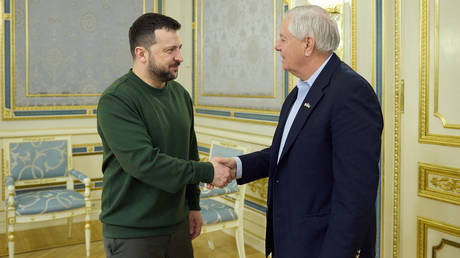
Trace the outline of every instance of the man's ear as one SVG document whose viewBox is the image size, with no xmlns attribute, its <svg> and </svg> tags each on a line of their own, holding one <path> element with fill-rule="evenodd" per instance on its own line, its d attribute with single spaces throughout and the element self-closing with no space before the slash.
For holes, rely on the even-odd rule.
<svg viewBox="0 0 460 258">
<path fill-rule="evenodd" d="M 136 46 L 134 53 L 135 51 L 135 56 L 137 60 L 138 60 L 142 63 L 147 63 L 149 58 L 149 52 L 143 47 L 138 46 L 137 48 Z"/>
<path fill-rule="evenodd" d="M 306 36 L 303 42 L 304 48 L 305 46 L 304 55 L 307 56 L 311 56 L 315 47 L 316 41 L 315 43 L 315 39 L 309 36 Z"/>
</svg>

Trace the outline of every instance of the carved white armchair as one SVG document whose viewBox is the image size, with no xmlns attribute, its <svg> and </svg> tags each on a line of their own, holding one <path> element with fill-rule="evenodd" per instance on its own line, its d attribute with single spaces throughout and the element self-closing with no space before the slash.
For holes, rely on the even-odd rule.
<svg viewBox="0 0 460 258">
<path fill-rule="evenodd" d="M 235 179 L 224 188 L 215 188 L 212 190 L 207 189 L 202 183 L 200 186 L 201 190 L 200 201 L 201 210 L 203 221 L 202 233 L 204 233 L 227 229 L 234 229 L 238 252 L 240 258 L 245 258 L 243 217 L 244 209 L 244 202 L 246 186 L 244 185 L 238 186 Z M 224 157 L 232 157 L 241 155 L 247 153 L 246 147 L 236 145 L 231 143 L 227 143 L 218 141 L 212 141 L 209 158 L 217 156 Z M 211 249 L 214 249 L 214 245 L 209 233 L 208 236 L 208 243 Z"/>
<path fill-rule="evenodd" d="M 9 139 L 3 141 L 3 150 L 5 165 L 5 189 L 7 216 L 9 258 L 14 257 L 14 229 L 16 223 L 31 223 L 66 218 L 69 228 L 69 237 L 71 236 L 72 218 L 79 215 L 85 215 L 85 232 L 86 256 L 90 256 L 90 212 L 91 208 L 90 197 L 90 178 L 78 171 L 72 169 L 72 157 L 70 137 L 36 137 L 32 138 Z M 85 190 L 83 195 L 74 190 L 74 178 L 85 184 Z M 51 183 L 66 184 L 65 189 L 50 186 Z M 18 185 L 21 189 L 15 189 Z"/>
</svg>

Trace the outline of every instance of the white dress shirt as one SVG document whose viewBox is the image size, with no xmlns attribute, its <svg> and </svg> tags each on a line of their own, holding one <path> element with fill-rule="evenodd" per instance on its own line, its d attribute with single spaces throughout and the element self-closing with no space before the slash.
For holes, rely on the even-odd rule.
<svg viewBox="0 0 460 258">
<path fill-rule="evenodd" d="M 296 100 L 292 106 L 285 124 L 278 153 L 278 157 L 277 162 L 279 162 L 280 157 L 284 147 L 285 143 L 292 125 L 298 112 L 301 107 L 302 103 L 307 95 L 310 89 L 321 72 L 330 59 L 332 55 L 332 53 L 315 72 L 310 78 L 305 81 L 300 80 L 296 87 L 298 88 L 298 91 Z M 239 157 L 232 157 L 236 160 L 237 168 L 236 178 L 238 179 L 242 177 L 242 163 Z"/>
</svg>

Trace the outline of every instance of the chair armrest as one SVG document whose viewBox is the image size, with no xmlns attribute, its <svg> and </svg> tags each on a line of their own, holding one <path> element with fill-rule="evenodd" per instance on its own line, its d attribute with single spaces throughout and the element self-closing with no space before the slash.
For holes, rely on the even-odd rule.
<svg viewBox="0 0 460 258">
<path fill-rule="evenodd" d="M 14 178 L 11 176 L 5 176 L 4 181 L 6 189 L 9 192 L 13 192 L 15 191 Z"/>
<path fill-rule="evenodd" d="M 69 174 L 77 179 L 86 185 L 88 185 L 90 182 L 90 178 L 86 175 L 79 171 L 73 169 L 69 171 Z"/>
</svg>

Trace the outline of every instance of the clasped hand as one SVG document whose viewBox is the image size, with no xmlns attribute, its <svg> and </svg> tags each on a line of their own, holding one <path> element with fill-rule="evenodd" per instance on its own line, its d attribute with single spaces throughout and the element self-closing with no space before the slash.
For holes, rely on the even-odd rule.
<svg viewBox="0 0 460 258">
<path fill-rule="evenodd" d="M 224 187 L 236 178 L 236 163 L 234 159 L 230 158 L 215 157 L 210 160 L 210 161 L 213 165 L 214 169 L 214 178 L 211 184 L 207 184 L 207 188 L 209 189 L 213 189 L 215 187 Z"/>
</svg>

